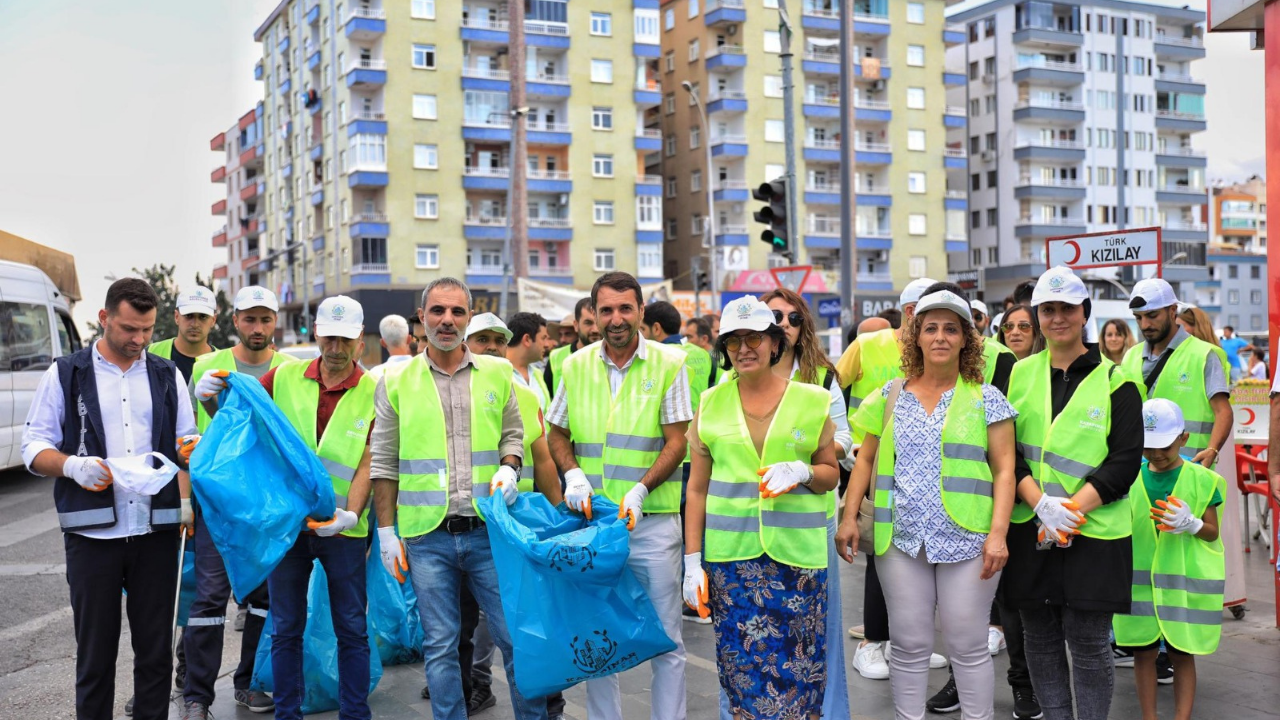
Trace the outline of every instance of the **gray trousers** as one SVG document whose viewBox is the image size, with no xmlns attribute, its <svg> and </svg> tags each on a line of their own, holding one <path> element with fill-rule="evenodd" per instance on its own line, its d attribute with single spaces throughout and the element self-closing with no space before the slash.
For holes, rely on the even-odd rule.
<svg viewBox="0 0 1280 720">
<path fill-rule="evenodd" d="M 955 563 L 928 563 L 923 547 L 914 559 L 891 544 L 886 553 L 876 559 L 876 565 L 888 607 L 892 608 L 889 618 L 892 649 L 890 656 L 890 677 L 897 720 L 921 720 L 925 717 L 929 675 L 929 658 L 934 649 L 935 610 L 940 620 L 961 703 L 961 717 L 965 720 L 989 720 L 993 717 L 994 667 L 987 643 L 990 609 L 998 585 L 999 573 L 987 580 L 981 580 L 982 557 Z"/>
</svg>

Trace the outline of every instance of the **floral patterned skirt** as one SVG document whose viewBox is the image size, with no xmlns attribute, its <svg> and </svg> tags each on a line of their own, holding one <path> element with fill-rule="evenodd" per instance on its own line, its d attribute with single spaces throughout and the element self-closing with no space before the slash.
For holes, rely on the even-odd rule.
<svg viewBox="0 0 1280 720">
<path fill-rule="evenodd" d="M 710 603 L 715 633 L 719 678 L 732 708 L 744 720 L 800 720 L 821 713 L 827 674 L 825 664 L 826 654 L 827 570 L 799 568 L 776 562 L 765 555 L 747 561 L 707 563 Z"/>
</svg>

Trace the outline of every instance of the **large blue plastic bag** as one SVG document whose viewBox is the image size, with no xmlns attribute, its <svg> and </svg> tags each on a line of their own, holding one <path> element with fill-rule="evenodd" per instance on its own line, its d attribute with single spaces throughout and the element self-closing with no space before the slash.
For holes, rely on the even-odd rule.
<svg viewBox="0 0 1280 720">
<path fill-rule="evenodd" d="M 189 540 L 183 556 L 183 560 L 178 605 L 178 617 L 177 626 L 185 627 L 189 618 L 190 611 L 196 595 L 195 558 L 195 552 Z"/>
<path fill-rule="evenodd" d="M 402 585 L 388 572 L 380 560 L 380 542 L 376 532 L 372 532 L 373 541 L 366 570 L 366 579 L 368 610 L 368 632 L 375 645 L 383 666 L 412 663 L 423 660 L 424 635 L 417 607 L 416 595 L 411 582 L 407 580 Z M 370 518 L 371 524 L 375 522 L 372 512 Z"/>
<path fill-rule="evenodd" d="M 508 630 L 513 643 L 516 684 L 525 697 L 542 697 L 587 680 L 622 672 L 677 647 L 667 635 L 644 589 L 626 566 L 630 537 L 624 521 L 617 520 L 617 506 L 599 495 L 593 497 L 594 521 L 588 522 L 562 505 L 554 507 L 539 493 L 521 493 L 509 508 L 500 494 L 479 500 L 486 517 Z"/>
<path fill-rule="evenodd" d="M 313 569 L 307 596 L 307 619 L 303 639 L 303 677 L 305 691 L 301 709 L 305 715 L 339 709 L 338 645 L 332 621 L 326 574 L 318 560 L 313 562 Z M 271 655 L 273 631 L 273 616 L 269 610 L 255 657 L 255 664 L 250 689 L 270 693 L 274 691 Z M 377 649 L 370 633 L 370 695 L 377 686 L 383 673 Z"/>
<path fill-rule="evenodd" d="M 228 389 L 219 395 L 219 410 L 205 432 L 190 460 L 192 486 L 204 516 L 205 525 L 223 559 L 236 597 L 244 598 L 261 585 L 295 542 L 308 516 L 322 520 L 331 518 L 335 511 L 333 487 L 325 468 L 262 387 L 258 379 L 232 372 L 227 379 Z"/>
</svg>

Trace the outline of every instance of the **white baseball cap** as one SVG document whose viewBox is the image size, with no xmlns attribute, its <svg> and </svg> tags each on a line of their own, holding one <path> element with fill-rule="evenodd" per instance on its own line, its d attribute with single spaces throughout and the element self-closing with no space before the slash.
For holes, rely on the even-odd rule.
<svg viewBox="0 0 1280 720">
<path fill-rule="evenodd" d="M 359 302 L 345 295 L 340 295 L 324 299 L 317 309 L 315 324 L 315 334 L 317 338 L 335 336 L 355 340 L 363 335 L 364 318 L 362 306 Z"/>
<path fill-rule="evenodd" d="M 258 307 L 262 307 L 275 312 L 279 312 L 279 304 L 276 294 L 265 287 L 254 285 L 241 288 L 236 294 L 233 307 L 236 312 Z"/>
<path fill-rule="evenodd" d="M 1032 307 L 1036 307 L 1045 302 L 1063 302 L 1073 305 L 1079 305 L 1089 298 L 1088 290 L 1081 279 L 1065 266 L 1058 266 L 1049 270 L 1040 276 L 1033 291 L 1031 302 Z"/>
<path fill-rule="evenodd" d="M 1184 416 L 1180 407 L 1172 401 L 1162 398 L 1156 398 L 1144 402 L 1142 409 L 1142 416 L 1144 431 L 1144 449 L 1162 449 L 1170 447 L 1185 430 Z"/>
<path fill-rule="evenodd" d="M 217 310 L 215 296 L 212 290 L 202 286 L 196 286 L 192 291 L 180 293 L 177 302 L 177 311 L 182 315 L 200 313 L 212 316 L 217 316 Z"/>
<path fill-rule="evenodd" d="M 903 290 L 900 295 L 900 305 L 904 307 L 909 304 L 917 303 L 926 290 L 938 281 L 927 278 L 919 278 L 910 282 Z"/>
<path fill-rule="evenodd" d="M 503 335 L 508 343 L 511 339 L 513 334 L 502 320 L 493 313 L 483 313 L 474 316 L 466 329 L 466 337 L 468 338 L 474 334 L 486 330 L 494 330 Z"/>
<path fill-rule="evenodd" d="M 946 309 L 955 313 L 963 322 L 971 322 L 971 309 L 969 303 L 963 298 L 948 290 L 940 290 L 919 299 L 914 312 L 918 317 L 929 310 L 938 309 Z"/>
<path fill-rule="evenodd" d="M 1178 300 L 1172 286 L 1162 278 L 1149 278 L 1139 281 L 1131 291 L 1129 308 L 1141 312 L 1146 312 L 1178 305 Z"/>
<path fill-rule="evenodd" d="M 970 309 L 976 311 L 985 316 L 990 314 L 987 307 L 983 301 L 977 299 L 970 301 Z"/>
<path fill-rule="evenodd" d="M 775 324 L 774 316 L 772 310 L 754 295 L 745 295 L 726 304 L 723 310 L 720 323 L 720 336 L 726 336 L 740 330 L 763 331 Z"/>
</svg>

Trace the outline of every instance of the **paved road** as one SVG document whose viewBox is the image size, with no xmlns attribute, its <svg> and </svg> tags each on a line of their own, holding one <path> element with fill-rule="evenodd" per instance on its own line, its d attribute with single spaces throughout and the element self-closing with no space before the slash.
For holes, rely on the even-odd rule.
<svg viewBox="0 0 1280 720">
<path fill-rule="evenodd" d="M 0 718 L 73 718 L 75 648 L 64 576 L 62 539 L 54 516 L 49 481 L 18 471 L 0 472 L 0 649 Z M 1273 587 L 1264 548 L 1255 543 L 1255 552 L 1246 557 L 1251 612 L 1240 622 L 1226 618 L 1220 652 L 1198 662 L 1197 716 L 1250 720 L 1277 717 L 1280 698 L 1280 632 L 1274 628 Z M 684 630 L 689 653 L 688 684 L 689 719 L 714 719 L 718 689 L 711 628 L 685 623 Z M 414 719 L 430 718 L 429 703 L 418 696 L 423 683 L 421 664 L 389 668 L 371 699 L 375 718 Z M 850 671 L 849 688 L 855 720 L 892 717 L 891 690 L 887 681 L 868 681 Z M 650 674 L 643 666 L 622 675 L 625 720 L 649 719 L 647 696 Z M 860 565 L 841 571 L 845 624 L 857 623 L 862 611 L 862 574 Z M 1126 719 L 1139 717 L 1131 670 L 1118 670 L 1112 717 Z M 116 712 L 123 719 L 123 705 L 131 691 L 128 684 L 132 659 L 127 630 L 121 640 Z M 260 717 L 233 706 L 229 674 L 220 679 L 214 713 L 219 719 Z M 1007 662 L 1003 653 L 997 659 L 996 717 L 1008 717 L 1013 703 L 1003 682 Z M 498 685 L 499 705 L 477 716 L 483 720 L 507 720 L 513 717 L 504 686 Z M 569 718 L 586 720 L 584 691 L 579 687 L 567 692 Z M 229 631 L 223 668 L 230 673 L 239 652 L 239 634 Z M 1172 716 L 1172 689 L 1160 688 L 1161 716 Z M 932 671 L 931 688 L 940 688 L 946 679 L 946 671 Z M 855 641 L 847 640 L 846 650 L 851 659 Z M 336 719 L 336 712 L 315 716 Z"/>
</svg>

